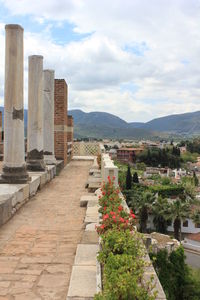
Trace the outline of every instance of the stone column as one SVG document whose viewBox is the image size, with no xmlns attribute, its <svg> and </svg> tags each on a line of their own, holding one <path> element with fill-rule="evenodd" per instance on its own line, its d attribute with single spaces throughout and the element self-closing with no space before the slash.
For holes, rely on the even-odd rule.
<svg viewBox="0 0 200 300">
<path fill-rule="evenodd" d="M 43 124 L 44 132 L 43 130 L 44 139 L 43 137 L 44 145 L 44 159 L 46 164 L 56 164 L 56 161 L 54 153 L 54 70 L 44 70 L 43 73 Z"/>
<path fill-rule="evenodd" d="M 4 157 L 3 172 L 1 178 L 1 182 L 12 183 L 26 183 L 29 177 L 26 168 L 25 160 L 24 137 L 24 123 L 23 94 L 23 68 L 24 62 L 23 39 L 23 28 L 18 25 L 10 24 L 5 26 L 6 34 L 5 63 L 5 77 L 4 110 Z"/>
<path fill-rule="evenodd" d="M 27 166 L 28 170 L 33 171 L 44 171 L 45 167 L 43 149 L 43 57 L 38 55 L 29 56 L 29 67 L 28 90 L 28 124 L 27 147 Z"/>
</svg>

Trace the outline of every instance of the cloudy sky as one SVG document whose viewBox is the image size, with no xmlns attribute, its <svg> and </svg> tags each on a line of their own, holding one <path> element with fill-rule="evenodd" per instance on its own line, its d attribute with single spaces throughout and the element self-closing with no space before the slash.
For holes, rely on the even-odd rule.
<svg viewBox="0 0 200 300">
<path fill-rule="evenodd" d="M 61 0 L 0 0 L 0 105 L 3 105 L 4 85 L 4 70 L 5 24 L 12 23 L 21 24 L 24 28 L 25 68 L 25 107 L 27 107 L 27 56 L 35 54 L 40 54 L 44 56 L 44 68 L 50 68 L 55 69 L 56 78 L 65 78 L 69 86 L 69 109 L 79 108 L 87 112 L 92 111 L 103 111 L 115 114 L 128 121 L 147 121 L 154 118 L 166 115 L 200 110 L 200 0 Z"/>
</svg>

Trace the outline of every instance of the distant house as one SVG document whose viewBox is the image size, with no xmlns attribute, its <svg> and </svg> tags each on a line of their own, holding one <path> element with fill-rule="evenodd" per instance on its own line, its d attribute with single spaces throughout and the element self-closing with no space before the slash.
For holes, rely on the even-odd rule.
<svg viewBox="0 0 200 300">
<path fill-rule="evenodd" d="M 117 150 L 117 160 L 124 162 L 130 163 L 134 162 L 137 154 L 141 153 L 144 149 L 145 148 L 121 148 Z"/>
<path fill-rule="evenodd" d="M 186 146 L 181 146 L 183 147 L 179 147 L 180 151 L 181 154 L 187 152 L 187 150 Z"/>
</svg>

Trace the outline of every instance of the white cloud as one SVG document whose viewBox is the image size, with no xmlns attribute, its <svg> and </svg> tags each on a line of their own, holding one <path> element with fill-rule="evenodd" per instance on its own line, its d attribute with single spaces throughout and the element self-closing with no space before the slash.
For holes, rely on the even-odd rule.
<svg viewBox="0 0 200 300">
<path fill-rule="evenodd" d="M 65 78 L 70 87 L 69 91 L 70 107 L 82 108 L 88 111 L 97 110 L 107 111 L 118 115 L 130 121 L 143 121 L 156 117 L 174 113 L 180 113 L 199 109 L 200 97 L 200 0 L 127 0 L 103 1 L 91 0 L 63 0 L 58 2 L 54 0 L 42 1 L 35 0 L 32 4 L 27 0 L 16 1 L 12 0 L 0 0 L 10 11 L 13 15 L 31 15 L 38 23 L 43 24 L 45 20 L 50 22 L 54 20 L 62 27 L 65 20 L 73 24 L 76 32 L 83 33 L 92 33 L 89 37 L 79 41 L 75 41 L 62 45 L 56 44 L 51 36 L 51 25 L 47 25 L 46 29 L 39 34 L 25 31 L 25 47 L 26 69 L 25 78 L 27 78 L 27 56 L 33 54 L 43 54 L 45 59 L 44 63 L 45 67 L 56 69 L 56 77 Z M 119 88 L 125 83 L 131 83 L 137 87 L 136 91 L 124 91 Z M 2 98 L 3 66 L 0 61 L 0 96 Z M 4 34 L 0 26 L 0 43 L 3 44 Z M 137 51 L 141 49 L 145 44 L 142 56 L 138 55 Z M 0 56 L 5 55 L 0 47 Z M 25 85 L 27 91 L 27 80 Z"/>
</svg>

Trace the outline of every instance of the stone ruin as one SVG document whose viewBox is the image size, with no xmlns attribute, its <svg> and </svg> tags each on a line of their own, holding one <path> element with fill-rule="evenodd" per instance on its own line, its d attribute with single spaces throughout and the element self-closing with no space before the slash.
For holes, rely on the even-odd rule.
<svg viewBox="0 0 200 300">
<path fill-rule="evenodd" d="M 25 155 L 24 116 L 24 40 L 23 36 L 24 30 L 20 25 L 10 24 L 5 26 L 6 35 L 5 58 L 5 79 L 4 102 L 4 131 L 3 154 L 3 168 L 0 180 L 1 183 L 10 183 L 15 184 L 26 183 L 30 180 L 31 172 L 45 171 L 48 165 L 56 165 L 58 160 L 62 160 L 63 167 L 72 159 L 73 129 L 73 118 L 67 115 L 68 107 L 68 88 L 64 79 L 54 79 L 54 70 L 43 70 L 43 56 L 39 55 L 33 55 L 28 57 L 28 113 L 27 136 L 27 155 Z M 2 114 L 0 114 L 0 143 L 2 136 Z"/>
</svg>

